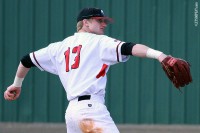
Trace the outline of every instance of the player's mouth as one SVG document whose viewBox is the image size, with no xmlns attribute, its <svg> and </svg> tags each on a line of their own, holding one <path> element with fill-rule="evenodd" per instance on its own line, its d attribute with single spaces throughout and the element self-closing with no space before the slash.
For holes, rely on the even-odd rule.
<svg viewBox="0 0 200 133">
<path fill-rule="evenodd" d="M 99 28 L 102 30 L 103 30 L 106 28 L 104 27 Z"/>
</svg>

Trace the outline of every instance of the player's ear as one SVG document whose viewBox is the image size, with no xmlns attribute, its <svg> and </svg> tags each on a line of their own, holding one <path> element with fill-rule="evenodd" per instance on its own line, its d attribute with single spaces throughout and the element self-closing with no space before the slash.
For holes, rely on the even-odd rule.
<svg viewBox="0 0 200 133">
<path fill-rule="evenodd" d="M 84 19 L 82 20 L 83 22 L 83 26 L 89 27 L 89 23 L 88 19 Z"/>
</svg>

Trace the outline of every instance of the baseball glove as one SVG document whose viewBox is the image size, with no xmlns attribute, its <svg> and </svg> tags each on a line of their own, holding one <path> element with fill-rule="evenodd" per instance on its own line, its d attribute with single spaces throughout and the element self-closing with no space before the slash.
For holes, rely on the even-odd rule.
<svg viewBox="0 0 200 133">
<path fill-rule="evenodd" d="M 192 82 L 192 77 L 190 71 L 190 64 L 186 61 L 182 59 L 171 57 L 173 56 L 167 56 L 161 63 L 163 69 L 168 77 L 177 89 L 181 88 L 179 87 L 185 87 L 183 86 L 190 84 L 188 83 Z"/>
</svg>

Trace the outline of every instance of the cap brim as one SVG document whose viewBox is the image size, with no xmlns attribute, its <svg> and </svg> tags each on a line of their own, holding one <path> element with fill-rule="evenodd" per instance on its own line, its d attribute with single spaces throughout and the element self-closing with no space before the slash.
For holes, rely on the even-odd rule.
<svg viewBox="0 0 200 133">
<path fill-rule="evenodd" d="M 103 19 L 108 23 L 113 23 L 113 19 L 109 17 L 103 16 L 105 17 L 91 17 L 94 18 L 99 19 Z"/>
</svg>

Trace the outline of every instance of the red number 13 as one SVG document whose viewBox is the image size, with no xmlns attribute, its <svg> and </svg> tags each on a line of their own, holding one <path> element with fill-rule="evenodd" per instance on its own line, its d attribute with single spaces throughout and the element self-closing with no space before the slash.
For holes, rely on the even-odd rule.
<svg viewBox="0 0 200 133">
<path fill-rule="evenodd" d="M 78 45 L 80 46 L 75 46 L 72 50 L 72 54 L 76 54 L 75 59 L 74 57 L 74 62 L 71 66 L 71 69 L 75 69 L 79 67 L 80 59 L 80 53 L 82 46 L 83 45 Z M 69 72 L 69 66 L 70 52 L 70 47 L 67 47 L 69 48 L 65 51 L 64 55 L 65 55 L 66 68 L 66 72 Z"/>
</svg>

